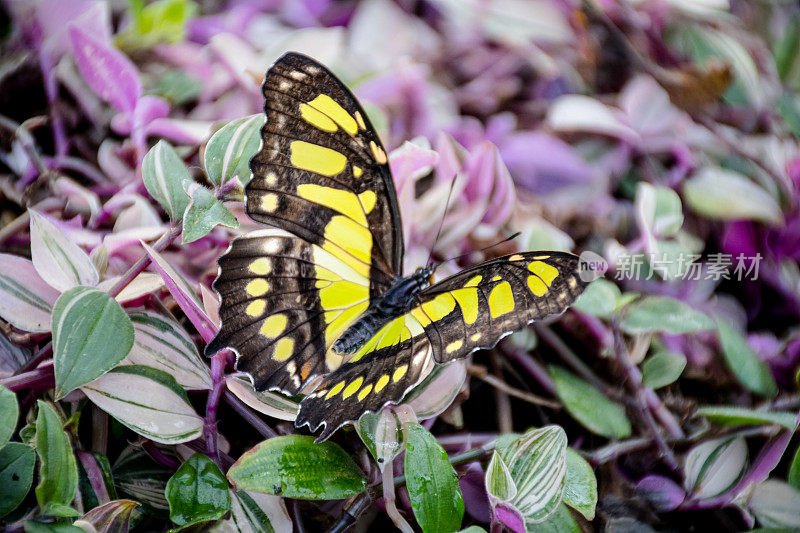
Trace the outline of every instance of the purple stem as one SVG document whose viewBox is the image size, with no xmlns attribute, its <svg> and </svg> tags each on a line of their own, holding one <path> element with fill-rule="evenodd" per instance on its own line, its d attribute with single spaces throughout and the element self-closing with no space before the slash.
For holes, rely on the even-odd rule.
<svg viewBox="0 0 800 533">
<path fill-rule="evenodd" d="M 143 443 L 143 448 L 148 455 L 154 460 L 160 464 L 172 470 L 177 470 L 180 466 L 180 462 L 173 458 L 165 454 L 151 441 L 145 440 Z"/>
<path fill-rule="evenodd" d="M 8 389 L 13 392 L 23 389 L 45 389 L 55 386 L 54 375 L 52 364 L 50 364 L 36 369 L 0 380 L 0 385 L 4 386 Z"/>
<path fill-rule="evenodd" d="M 101 505 L 110 501 L 110 497 L 108 493 L 102 473 L 93 455 L 87 452 L 79 451 L 77 454 L 86 473 L 91 486 L 95 493 Z"/>
<path fill-rule="evenodd" d="M 266 439 L 276 437 L 277 433 L 260 418 L 254 413 L 237 397 L 233 393 L 226 389 L 223 394 L 225 401 L 247 422 Z"/>
<path fill-rule="evenodd" d="M 523 350 L 512 348 L 507 342 L 501 348 L 506 356 L 512 359 L 518 364 L 547 392 L 552 395 L 556 394 L 555 384 L 545 369 L 528 353 Z"/>
<path fill-rule="evenodd" d="M 222 396 L 225 383 L 224 376 L 224 372 L 227 360 L 228 351 L 222 351 L 213 356 L 211 362 L 211 374 L 213 386 L 211 391 L 208 396 L 204 426 L 204 433 L 208 455 L 219 465 L 220 459 L 217 443 L 217 420 L 216 416 L 220 400 Z"/>
</svg>

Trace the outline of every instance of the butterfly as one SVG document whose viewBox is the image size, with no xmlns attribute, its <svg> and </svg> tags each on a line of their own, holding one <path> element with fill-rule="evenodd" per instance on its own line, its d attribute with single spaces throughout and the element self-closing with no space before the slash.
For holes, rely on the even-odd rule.
<svg viewBox="0 0 800 533">
<path fill-rule="evenodd" d="M 320 432 L 317 441 L 325 440 L 341 426 L 393 402 L 398 402 L 426 377 L 435 364 L 443 364 L 493 346 L 502 338 L 536 320 L 561 314 L 585 289 L 577 255 L 552 251 L 521 252 L 488 261 L 433 283 L 433 266 L 422 267 L 405 277 L 402 271 L 404 248 L 400 212 L 386 153 L 364 110 L 346 86 L 323 65 L 299 53 L 286 53 L 267 71 L 263 86 L 266 120 L 261 132 L 262 146 L 250 162 L 253 177 L 245 187 L 247 215 L 273 228 L 253 231 L 235 239 L 219 261 L 219 274 L 213 285 L 221 299 L 219 332 L 205 349 L 208 357 L 227 347 L 237 353 L 237 369 L 249 374 L 256 390 L 275 390 L 297 396 L 313 379 L 317 386 L 302 399 L 295 424 Z"/>
</svg>

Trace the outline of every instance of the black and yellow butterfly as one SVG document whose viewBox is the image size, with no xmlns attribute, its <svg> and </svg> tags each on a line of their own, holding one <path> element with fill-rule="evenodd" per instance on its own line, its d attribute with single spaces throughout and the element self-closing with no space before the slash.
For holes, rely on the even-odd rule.
<svg viewBox="0 0 800 533">
<path fill-rule="evenodd" d="M 277 390 L 295 396 L 313 376 L 323 376 L 316 388 L 302 400 L 295 426 L 307 425 L 314 432 L 323 424 L 318 440 L 324 440 L 345 423 L 357 420 L 364 411 L 376 411 L 387 403 L 400 401 L 433 367 L 494 345 L 503 337 L 533 321 L 562 313 L 586 287 L 580 276 L 578 256 L 561 252 L 526 252 L 495 259 L 464 270 L 440 282 L 432 284 L 432 269 L 426 266 L 403 278 L 403 237 L 399 209 L 385 151 L 364 111 L 346 86 L 318 62 L 297 53 L 287 53 L 268 70 L 263 86 L 267 121 L 262 130 L 263 146 L 251 161 L 253 177 L 246 188 L 246 206 L 249 217 L 279 229 L 258 230 L 237 238 L 219 261 L 220 273 L 214 285 L 221 297 L 221 329 L 205 351 L 209 356 L 228 346 L 238 354 L 237 368 L 251 375 L 256 390 Z"/>
</svg>

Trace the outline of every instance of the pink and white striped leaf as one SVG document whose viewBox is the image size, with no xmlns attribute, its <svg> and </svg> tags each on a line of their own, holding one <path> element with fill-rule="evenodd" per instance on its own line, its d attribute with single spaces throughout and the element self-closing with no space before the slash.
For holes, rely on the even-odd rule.
<svg viewBox="0 0 800 533">
<path fill-rule="evenodd" d="M 226 386 L 234 395 L 251 408 L 268 416 L 282 420 L 295 421 L 299 407 L 297 403 L 286 397 L 274 392 L 259 392 L 255 391 L 248 377 L 243 374 L 233 374 L 226 377 Z"/>
<path fill-rule="evenodd" d="M 41 278 L 54 288 L 62 292 L 77 286 L 92 286 L 97 285 L 99 278 L 99 273 L 86 252 L 73 242 L 42 214 L 29 209 L 31 242 L 31 252 L 33 264 Z"/>
<path fill-rule="evenodd" d="M 0 317 L 18 329 L 31 332 L 46 332 L 50 330 L 52 308 L 60 293 L 43 280 L 38 273 L 30 260 L 9 254 L 0 254 Z"/>
</svg>

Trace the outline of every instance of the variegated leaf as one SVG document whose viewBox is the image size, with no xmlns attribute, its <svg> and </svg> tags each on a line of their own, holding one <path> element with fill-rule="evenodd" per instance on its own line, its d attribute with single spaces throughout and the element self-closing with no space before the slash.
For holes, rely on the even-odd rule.
<svg viewBox="0 0 800 533">
<path fill-rule="evenodd" d="M 217 533 L 264 533 L 288 531 L 292 531 L 293 525 L 285 506 L 284 499 L 278 496 L 257 492 L 231 490 L 231 517 L 216 524 L 210 531 Z"/>
<path fill-rule="evenodd" d="M 9 254 L 0 254 L 0 316 L 15 327 L 23 331 L 36 332 L 46 332 L 50 330 L 52 308 L 60 293 L 43 280 L 29 260 Z"/>
<path fill-rule="evenodd" d="M 243 374 L 233 374 L 226 377 L 226 386 L 233 394 L 251 408 L 268 416 L 282 420 L 295 421 L 299 407 L 297 403 L 284 396 L 274 392 L 259 392 L 255 391 L 248 377 Z"/>
<path fill-rule="evenodd" d="M 76 286 L 93 286 L 98 284 L 99 274 L 87 253 L 76 244 L 69 240 L 45 215 L 29 209 L 31 242 L 31 252 L 33 264 L 41 278 L 54 288 L 60 291 L 65 291 Z"/>
<path fill-rule="evenodd" d="M 257 114 L 229 122 L 212 136 L 206 147 L 204 155 L 204 164 L 209 180 L 214 186 L 218 187 L 236 176 L 243 186 L 249 181 L 252 175 L 249 168 L 249 160 L 259 148 L 261 140 L 260 131 L 266 119 L 265 114 Z"/>
<path fill-rule="evenodd" d="M 210 389 L 212 385 L 209 369 L 202 359 L 196 346 L 187 332 L 172 318 L 147 310 L 129 312 L 135 333 L 134 344 L 123 364 L 143 365 L 162 370 L 172 375 L 184 389 L 201 390 Z"/>
<path fill-rule="evenodd" d="M 172 376 L 160 370 L 140 365 L 119 366 L 81 389 L 91 401 L 135 432 L 156 442 L 167 444 L 175 444 L 194 440 L 202 434 L 203 420 L 193 409 L 185 392 Z"/>
<path fill-rule="evenodd" d="M 748 451 L 745 440 L 740 437 L 727 437 L 707 441 L 692 448 L 687 455 L 684 468 L 685 475 L 684 488 L 699 498 L 710 498 L 723 493 L 732 488 L 744 473 L 747 461 Z"/>
<path fill-rule="evenodd" d="M 170 144 L 161 140 L 147 153 L 142 163 L 142 179 L 149 194 L 160 203 L 172 220 L 180 220 L 189 202 L 189 198 L 185 190 L 184 184 L 193 181 L 186 166 Z"/>
<path fill-rule="evenodd" d="M 445 365 L 437 365 L 424 380 L 405 397 L 402 403 L 411 407 L 419 420 L 424 420 L 439 415 L 450 406 L 463 385 L 466 378 L 466 361 L 458 360 Z"/>
</svg>

